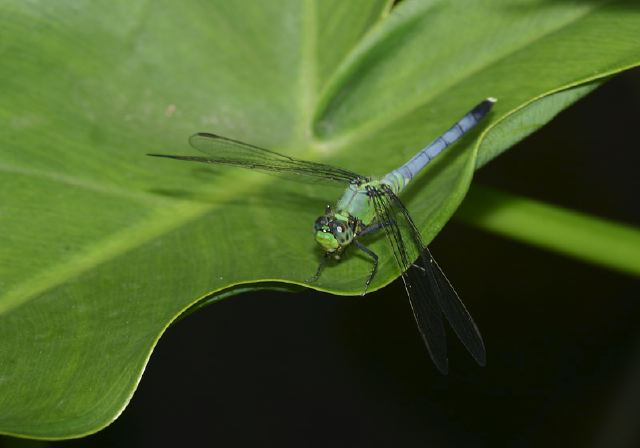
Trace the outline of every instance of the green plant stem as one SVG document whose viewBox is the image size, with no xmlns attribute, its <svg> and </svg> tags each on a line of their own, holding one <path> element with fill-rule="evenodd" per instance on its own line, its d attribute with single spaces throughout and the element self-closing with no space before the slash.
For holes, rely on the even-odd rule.
<svg viewBox="0 0 640 448">
<path fill-rule="evenodd" d="M 470 225 L 504 236 L 566 255 L 587 262 L 632 275 L 640 275 L 640 230 L 624 224 L 605 220 L 582 213 L 499 191 L 492 188 L 473 186 L 455 216 L 459 220 Z"/>
</svg>

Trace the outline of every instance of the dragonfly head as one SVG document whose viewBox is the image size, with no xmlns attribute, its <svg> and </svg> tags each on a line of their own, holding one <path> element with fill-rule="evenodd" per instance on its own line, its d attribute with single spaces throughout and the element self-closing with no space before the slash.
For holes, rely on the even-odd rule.
<svg viewBox="0 0 640 448">
<path fill-rule="evenodd" d="M 340 250 L 351 242 L 354 236 L 352 226 L 349 225 L 349 220 L 335 214 L 329 205 L 325 213 L 316 220 L 314 225 L 315 239 L 325 252 L 332 253 Z"/>
</svg>

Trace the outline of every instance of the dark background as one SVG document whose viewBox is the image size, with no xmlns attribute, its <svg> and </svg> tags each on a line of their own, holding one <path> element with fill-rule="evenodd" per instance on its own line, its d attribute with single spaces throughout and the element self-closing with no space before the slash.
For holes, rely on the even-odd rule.
<svg viewBox="0 0 640 448">
<path fill-rule="evenodd" d="M 119 419 L 98 434 L 74 441 L 41 442 L 2 438 L 6 446 L 96 447 L 201 444 L 224 446 L 322 447 L 327 446 L 544 447 L 640 447 L 640 284 L 639 280 L 498 237 L 458 223 L 453 220 L 430 246 L 469 308 L 483 334 L 488 352 L 488 367 L 479 369 L 452 334 L 450 338 L 450 374 L 442 377 L 431 364 L 412 318 L 401 282 L 365 297 L 337 297 L 311 291 L 299 294 L 267 292 L 242 295 L 207 307 L 170 327 L 157 346 L 132 401 Z M 640 70 L 635 70 L 619 76 L 559 115 L 555 120 L 479 171 L 474 182 L 615 220 L 640 226 L 639 187 Z"/>
</svg>

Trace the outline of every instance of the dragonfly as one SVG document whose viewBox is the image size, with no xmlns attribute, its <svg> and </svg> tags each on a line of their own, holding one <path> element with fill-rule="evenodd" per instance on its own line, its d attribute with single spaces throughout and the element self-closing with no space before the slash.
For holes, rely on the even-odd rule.
<svg viewBox="0 0 640 448">
<path fill-rule="evenodd" d="M 444 323 L 445 319 L 475 361 L 481 366 L 486 365 L 486 352 L 483 340 L 477 326 L 453 287 L 423 241 L 420 232 L 399 195 L 407 186 L 435 157 L 477 125 L 490 111 L 496 100 L 488 97 L 474 107 L 444 133 L 418 152 L 406 163 L 383 176 L 364 176 L 345 169 L 318 162 L 302 160 L 268 149 L 210 133 L 200 132 L 189 137 L 190 145 L 207 156 L 189 156 L 162 154 L 146 154 L 150 156 L 236 167 L 288 176 L 326 181 L 344 185 L 345 191 L 334 206 L 328 205 L 322 215 L 316 219 L 313 229 L 316 241 L 324 253 L 315 274 L 306 282 L 313 283 L 319 279 L 329 259 L 340 260 L 348 248 L 354 247 L 370 258 L 373 265 L 365 282 L 363 295 L 367 291 L 377 272 L 379 256 L 364 243 L 373 234 L 383 231 L 390 245 L 407 293 L 415 321 L 432 360 L 439 371 L 445 375 L 448 371 L 447 343 Z"/>
</svg>

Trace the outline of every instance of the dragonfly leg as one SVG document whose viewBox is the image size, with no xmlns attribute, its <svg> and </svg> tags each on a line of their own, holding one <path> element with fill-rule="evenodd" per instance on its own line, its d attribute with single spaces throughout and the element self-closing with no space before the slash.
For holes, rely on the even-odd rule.
<svg viewBox="0 0 640 448">
<path fill-rule="evenodd" d="M 322 258 L 318 266 L 316 273 L 310 278 L 305 280 L 307 284 L 308 283 L 315 283 L 319 278 L 329 258 L 329 254 L 325 253 Z"/>
<path fill-rule="evenodd" d="M 383 223 L 375 223 L 370 225 L 366 227 L 359 233 L 358 237 L 360 237 L 377 232 L 379 230 L 390 225 L 395 224 L 394 220 Z M 415 263 L 413 263 L 412 266 L 417 269 L 421 271 L 422 273 L 426 275 L 426 268 Z"/>
<path fill-rule="evenodd" d="M 365 295 L 371 282 L 376 274 L 378 265 L 378 255 L 355 239 L 353 242 L 357 248 L 361 250 L 371 257 L 373 261 L 373 267 L 369 276 L 366 282 L 364 291 L 362 295 Z"/>
<path fill-rule="evenodd" d="M 375 223 L 368 226 L 363 229 L 358 235 L 360 237 L 377 232 L 379 230 L 390 225 L 394 224 L 393 220 L 392 222 L 379 223 Z"/>
</svg>

